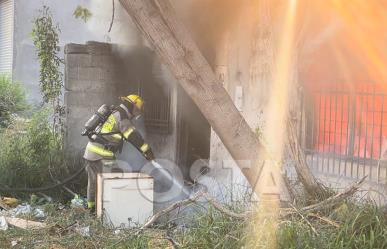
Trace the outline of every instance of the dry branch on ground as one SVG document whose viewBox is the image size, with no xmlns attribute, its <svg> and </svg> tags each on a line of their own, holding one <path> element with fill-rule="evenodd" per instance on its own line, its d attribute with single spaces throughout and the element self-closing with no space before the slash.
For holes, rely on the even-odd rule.
<svg viewBox="0 0 387 249">
<path fill-rule="evenodd" d="M 46 224 L 39 222 L 23 219 L 18 218 L 6 217 L 5 219 L 9 225 L 17 227 L 23 229 L 33 230 L 36 229 L 41 229 L 46 227 Z"/>
<path fill-rule="evenodd" d="M 317 218 L 333 226 L 337 227 L 339 225 L 333 221 L 329 220 L 328 218 L 319 216 L 312 212 L 317 212 L 323 209 L 330 208 L 341 203 L 347 199 L 355 194 L 363 183 L 366 178 L 366 176 L 359 181 L 353 184 L 347 188 L 343 191 L 320 202 L 315 204 L 298 209 L 293 206 L 290 208 L 284 208 L 280 209 L 280 217 L 285 218 L 288 216 L 296 214 L 301 216 L 304 219 L 309 216 Z M 198 193 L 187 199 L 174 203 L 166 208 L 158 212 L 154 215 L 143 225 L 141 229 L 144 229 L 149 227 L 156 222 L 159 218 L 168 213 L 176 209 L 198 201 L 202 197 L 206 199 L 209 204 L 222 213 L 233 218 L 240 219 L 245 219 L 252 216 L 254 212 L 252 211 L 247 211 L 242 213 L 238 213 L 233 211 L 226 207 L 209 194 L 203 191 L 199 191 Z"/>
<path fill-rule="evenodd" d="M 326 189 L 322 185 L 318 183 L 316 179 L 313 175 L 307 163 L 305 154 L 299 143 L 296 130 L 293 122 L 290 116 L 287 121 L 287 134 L 288 142 L 287 144 L 290 150 L 291 155 L 294 162 L 295 168 L 299 179 L 303 185 L 305 189 L 310 196 L 326 196 Z"/>
<path fill-rule="evenodd" d="M 141 228 L 142 229 L 148 228 L 149 227 L 156 222 L 159 218 L 168 213 L 176 209 L 177 208 L 188 205 L 189 204 L 195 202 L 201 197 L 204 195 L 204 192 L 200 191 L 191 197 L 177 202 L 158 212 L 151 217 L 150 218 Z"/>
</svg>

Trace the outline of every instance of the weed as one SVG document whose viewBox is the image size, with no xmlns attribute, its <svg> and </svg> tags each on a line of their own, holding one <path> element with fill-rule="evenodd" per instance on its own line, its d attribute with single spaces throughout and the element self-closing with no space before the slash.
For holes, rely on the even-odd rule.
<svg viewBox="0 0 387 249">
<path fill-rule="evenodd" d="M 6 186 L 14 188 L 32 188 L 55 184 L 53 178 L 62 179 L 70 173 L 75 165 L 69 165 L 65 162 L 62 145 L 62 138 L 55 134 L 52 130 L 51 124 L 49 119 L 50 113 L 46 108 L 38 111 L 34 112 L 31 119 L 16 119 L 11 126 L 6 129 L 0 135 L 1 144 L 0 151 L 0 182 L 2 186 Z"/>
<path fill-rule="evenodd" d="M 25 92 L 19 83 L 13 82 L 8 75 L 0 74 L 0 128 L 3 128 L 9 125 L 11 118 L 12 114 L 19 113 L 27 108 L 25 96 Z"/>
<path fill-rule="evenodd" d="M 12 228 L 0 234 L 0 245 L 10 245 L 11 241 L 19 241 L 19 248 L 153 248 L 172 248 L 170 238 L 181 248 L 199 248 L 203 249 L 222 248 L 266 248 L 268 238 L 255 233 L 253 237 L 248 238 L 252 230 L 256 231 L 269 229 L 267 223 L 254 224 L 257 228 L 252 227 L 252 220 L 240 220 L 232 218 L 212 208 L 205 208 L 196 205 L 193 209 L 194 213 L 189 217 L 182 217 L 178 226 L 173 221 L 160 224 L 140 232 L 138 228 L 120 230 L 120 233 L 115 233 L 115 230 L 104 228 L 102 223 L 87 211 L 81 209 L 61 208 L 55 204 L 48 204 L 44 207 L 48 216 L 46 220 L 47 228 L 42 230 L 31 231 Z M 382 249 L 387 248 L 387 243 L 385 239 L 387 235 L 387 223 L 382 210 L 372 204 L 359 204 L 348 202 L 344 211 L 321 214 L 336 221 L 339 225 L 338 227 L 327 224 L 318 219 L 308 218 L 308 223 L 298 215 L 293 216 L 286 220 L 279 221 L 276 226 L 275 239 L 279 249 L 362 249 Z M 84 237 L 77 233 L 74 227 L 90 227 L 91 237 Z M 310 227 L 314 227 L 315 231 Z"/>
</svg>

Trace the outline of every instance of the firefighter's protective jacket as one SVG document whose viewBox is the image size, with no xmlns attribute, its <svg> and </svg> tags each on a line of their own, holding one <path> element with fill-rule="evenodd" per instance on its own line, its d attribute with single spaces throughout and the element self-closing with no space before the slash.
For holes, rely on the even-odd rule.
<svg viewBox="0 0 387 249">
<path fill-rule="evenodd" d="M 145 143 L 141 135 L 135 128 L 131 120 L 133 116 L 127 109 L 123 104 L 119 106 L 120 111 L 116 110 L 108 117 L 107 121 L 103 124 L 101 130 L 96 132 L 98 133 L 109 142 L 109 145 L 114 144 L 119 145 L 122 141 L 126 141 L 131 143 L 143 153 L 145 153 L 150 149 L 148 144 Z M 115 154 L 119 151 L 101 143 L 89 141 L 86 147 L 84 155 L 84 159 L 91 161 L 95 161 L 103 159 L 110 160 L 115 159 Z M 104 135 L 102 134 L 115 133 L 110 135 Z"/>
</svg>

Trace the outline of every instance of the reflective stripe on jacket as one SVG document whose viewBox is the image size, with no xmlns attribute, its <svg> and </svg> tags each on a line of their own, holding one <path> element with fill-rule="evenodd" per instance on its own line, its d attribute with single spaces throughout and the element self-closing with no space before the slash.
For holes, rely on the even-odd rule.
<svg viewBox="0 0 387 249">
<path fill-rule="evenodd" d="M 87 145 L 86 150 L 96 153 L 104 157 L 109 157 L 114 158 L 115 155 L 113 151 L 108 150 L 103 147 L 100 146 L 100 144 L 96 143 L 89 142 Z"/>
<path fill-rule="evenodd" d="M 102 125 L 100 132 L 101 134 L 106 133 L 116 132 L 120 132 L 120 134 L 107 135 L 103 137 L 110 142 L 121 142 L 122 138 L 121 134 L 126 134 L 130 130 L 134 130 L 133 125 L 127 117 L 121 118 L 120 112 L 116 111 L 109 116 L 107 121 Z M 93 142 L 89 142 L 86 147 L 85 152 L 83 157 L 87 160 L 94 161 L 104 159 L 110 159 L 115 158 L 115 153 L 112 151 L 106 149 L 104 145 L 99 143 Z M 127 115 L 131 118 L 130 114 Z"/>
<path fill-rule="evenodd" d="M 102 137 L 112 143 L 120 143 L 123 139 L 128 142 L 129 142 L 144 154 L 149 152 L 150 148 L 145 142 L 143 138 L 140 133 L 136 130 L 134 126 L 130 120 L 132 116 L 128 113 L 128 119 L 126 115 L 122 118 L 119 111 L 115 111 L 109 116 L 107 120 L 102 126 L 99 132 L 101 135 L 106 134 L 117 132 L 117 134 L 106 135 Z M 110 160 L 115 158 L 115 151 L 108 150 L 104 145 L 99 143 L 93 142 L 89 142 L 84 153 L 84 157 L 86 160 L 93 161 L 104 159 L 110 159 Z"/>
</svg>

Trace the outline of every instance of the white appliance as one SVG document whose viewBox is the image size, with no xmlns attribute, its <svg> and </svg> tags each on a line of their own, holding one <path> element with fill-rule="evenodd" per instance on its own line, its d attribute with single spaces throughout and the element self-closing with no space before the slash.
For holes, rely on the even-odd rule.
<svg viewBox="0 0 387 249">
<path fill-rule="evenodd" d="M 140 173 L 100 173 L 97 177 L 97 200 L 96 205 L 98 217 L 102 217 L 103 223 L 107 226 L 117 228 L 127 228 L 137 226 L 145 223 L 149 217 L 153 215 L 153 205 L 154 181 L 152 177 L 148 175 Z"/>
</svg>

